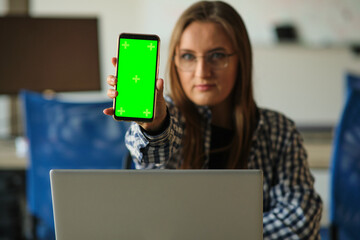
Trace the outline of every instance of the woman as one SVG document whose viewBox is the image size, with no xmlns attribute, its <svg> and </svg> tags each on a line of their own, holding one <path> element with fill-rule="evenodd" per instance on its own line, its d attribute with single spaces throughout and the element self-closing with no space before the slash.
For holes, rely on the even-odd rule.
<svg viewBox="0 0 360 240">
<path fill-rule="evenodd" d="M 263 239 L 318 239 L 322 205 L 321 200 L 313 189 L 313 178 L 309 171 L 306 154 L 301 137 L 292 121 L 279 113 L 257 107 L 253 98 L 252 79 L 252 57 L 250 41 L 244 24 L 238 13 L 230 6 L 223 2 L 197 2 L 184 12 L 175 26 L 170 44 L 170 53 L 168 65 L 171 85 L 171 96 L 163 98 L 163 79 L 157 80 L 157 103 L 155 120 L 150 123 L 133 123 L 126 135 L 126 143 L 138 168 L 201 169 L 199 168 L 262 169 L 264 174 L 263 203 Z M 108 76 L 109 85 L 114 86 L 116 80 L 114 76 Z M 109 90 L 108 96 L 114 98 L 118 93 L 114 90 Z M 103 110 L 106 115 L 113 115 L 113 108 Z M 116 59 L 112 59 L 114 66 Z"/>
</svg>

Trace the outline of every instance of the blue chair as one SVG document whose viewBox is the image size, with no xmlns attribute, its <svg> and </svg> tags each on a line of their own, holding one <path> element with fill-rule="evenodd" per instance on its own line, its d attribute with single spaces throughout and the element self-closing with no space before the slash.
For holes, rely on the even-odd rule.
<svg viewBox="0 0 360 240">
<path fill-rule="evenodd" d="M 49 99 L 38 93 L 23 90 L 20 94 L 23 106 L 25 135 L 29 144 L 29 160 L 26 179 L 27 179 L 27 193 L 26 193 L 29 211 L 35 221 L 35 227 L 33 230 L 33 238 L 38 239 L 55 239 L 51 193 L 49 174 L 49 169 L 122 169 L 127 163 L 125 159 L 129 155 L 124 143 L 124 136 L 129 124 L 124 122 L 117 122 L 102 113 L 103 109 L 112 105 L 112 101 L 88 103 L 77 103 L 65 101 L 57 98 Z"/>
<path fill-rule="evenodd" d="M 356 76 L 352 74 L 346 75 L 347 85 L 347 96 L 344 109 L 335 133 L 334 145 L 331 167 L 330 211 L 331 235 L 331 239 L 349 240 L 351 239 L 356 240 L 360 239 L 360 76 Z"/>
</svg>

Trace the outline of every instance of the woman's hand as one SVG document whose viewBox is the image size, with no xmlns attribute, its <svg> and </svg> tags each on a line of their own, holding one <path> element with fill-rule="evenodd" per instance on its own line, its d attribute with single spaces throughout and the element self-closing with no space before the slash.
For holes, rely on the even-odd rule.
<svg viewBox="0 0 360 240">
<path fill-rule="evenodd" d="M 144 129 L 149 132 L 155 132 L 161 129 L 165 121 L 167 112 L 166 109 L 166 103 L 163 96 L 164 83 L 163 79 L 159 78 L 156 82 L 156 95 L 155 110 L 156 108 L 155 115 L 153 121 L 148 123 L 142 122 L 135 122 L 138 124 Z M 108 97 L 112 99 L 116 98 L 117 94 L 119 93 L 115 90 L 115 86 L 117 82 L 117 80 L 114 75 L 109 75 L 107 78 L 107 82 L 111 87 L 112 85 L 113 89 L 109 89 L 107 93 Z M 110 116 L 114 115 L 114 111 L 113 107 L 105 109 L 104 109 L 103 113 Z M 117 60 L 116 58 L 112 58 L 112 63 L 115 68 Z"/>
</svg>

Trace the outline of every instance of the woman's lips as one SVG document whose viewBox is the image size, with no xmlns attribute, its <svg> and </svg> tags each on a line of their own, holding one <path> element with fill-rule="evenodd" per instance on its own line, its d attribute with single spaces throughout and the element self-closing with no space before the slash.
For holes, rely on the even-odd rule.
<svg viewBox="0 0 360 240">
<path fill-rule="evenodd" d="M 195 85 L 195 88 L 200 91 L 208 91 L 215 87 L 217 85 L 213 84 L 199 84 Z"/>
</svg>

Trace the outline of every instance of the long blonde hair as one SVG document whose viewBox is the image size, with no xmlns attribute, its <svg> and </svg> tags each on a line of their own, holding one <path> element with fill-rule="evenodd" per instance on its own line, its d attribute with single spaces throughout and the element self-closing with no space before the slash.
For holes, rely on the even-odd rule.
<svg viewBox="0 0 360 240">
<path fill-rule="evenodd" d="M 195 3 L 191 6 L 181 15 L 176 24 L 171 37 L 169 54 L 168 67 L 170 82 L 171 95 L 175 104 L 184 116 L 186 121 L 186 126 L 184 138 L 182 139 L 183 147 L 183 161 L 180 168 L 188 169 L 193 168 L 197 169 L 203 167 L 205 161 L 204 144 L 200 116 L 195 105 L 190 100 L 186 95 L 181 85 L 174 60 L 176 48 L 179 44 L 183 32 L 193 21 L 210 22 L 220 24 L 228 35 L 238 55 L 238 74 L 232 94 L 233 98 L 232 100 L 233 118 L 235 134 L 233 139 L 228 149 L 229 153 L 228 168 L 246 168 L 250 150 L 252 137 L 254 131 L 257 123 L 256 116 L 257 108 L 253 97 L 252 76 L 252 56 L 251 47 L 247 31 L 243 21 L 237 12 L 229 4 L 219 1 L 203 1 Z"/>
</svg>

